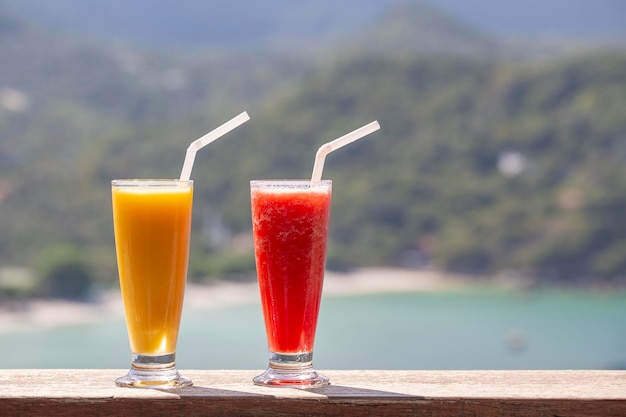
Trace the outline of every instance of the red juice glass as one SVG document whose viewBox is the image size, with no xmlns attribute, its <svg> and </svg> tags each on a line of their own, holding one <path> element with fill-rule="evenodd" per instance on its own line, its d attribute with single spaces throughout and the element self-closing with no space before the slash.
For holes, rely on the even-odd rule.
<svg viewBox="0 0 626 417">
<path fill-rule="evenodd" d="M 252 380 L 258 385 L 306 388 L 323 386 L 329 384 L 328 378 L 317 373 L 312 366 L 313 348 L 323 285 L 329 224 L 332 183 L 329 179 L 314 183 L 308 180 L 264 180 L 250 182 L 252 218 L 256 266 L 269 351 L 269 365 L 266 371 Z"/>
</svg>

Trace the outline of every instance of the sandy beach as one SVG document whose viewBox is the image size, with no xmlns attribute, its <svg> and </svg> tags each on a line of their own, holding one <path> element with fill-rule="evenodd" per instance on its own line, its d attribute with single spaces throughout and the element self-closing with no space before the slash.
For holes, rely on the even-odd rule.
<svg viewBox="0 0 626 417">
<path fill-rule="evenodd" d="M 117 320 L 123 318 L 123 307 L 119 291 L 108 291 L 99 294 L 97 301 L 88 303 L 59 300 L 30 300 L 18 303 L 0 304 L 0 334 L 67 325 L 85 324 L 107 320 Z M 386 268 L 367 268 L 346 273 L 326 272 L 323 296 L 341 296 L 374 293 L 412 292 L 421 291 L 442 291 L 459 289 L 465 286 L 461 277 L 447 274 L 433 270 L 413 270 Z M 209 285 L 188 284 L 185 296 L 185 309 L 208 309 L 239 304 L 259 302 L 258 287 L 256 282 L 241 283 L 222 281 L 217 284 Z"/>
</svg>

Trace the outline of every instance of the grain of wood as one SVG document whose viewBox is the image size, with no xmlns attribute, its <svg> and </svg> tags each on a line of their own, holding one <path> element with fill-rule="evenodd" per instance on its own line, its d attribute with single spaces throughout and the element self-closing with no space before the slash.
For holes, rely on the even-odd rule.
<svg viewBox="0 0 626 417">
<path fill-rule="evenodd" d="M 176 390 L 132 389 L 116 387 L 113 382 L 124 370 L 4 370 L 0 371 L 0 416 L 122 416 L 253 416 L 307 416 L 311 415 L 334 416 L 373 415 L 406 416 L 499 416 L 565 416 L 578 417 L 601 416 L 626 416 L 626 371 L 323 371 L 331 380 L 332 386 L 310 390 L 259 387 L 252 385 L 251 378 L 261 371 L 228 370 L 184 371 L 184 375 L 193 379 L 195 386 Z"/>
</svg>

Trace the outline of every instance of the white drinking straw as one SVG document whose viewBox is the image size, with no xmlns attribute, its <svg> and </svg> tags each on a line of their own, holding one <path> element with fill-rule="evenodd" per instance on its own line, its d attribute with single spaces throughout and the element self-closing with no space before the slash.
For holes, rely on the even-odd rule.
<svg viewBox="0 0 626 417">
<path fill-rule="evenodd" d="M 323 145 L 319 148 L 316 154 L 311 181 L 313 183 L 321 182 L 322 173 L 326 156 L 330 153 L 371 133 L 380 129 L 379 121 L 374 121 L 347 134 Z"/>
<path fill-rule="evenodd" d="M 186 181 L 190 179 L 194 161 L 197 151 L 239 126 L 250 119 L 248 113 L 244 111 L 244 112 L 225 123 L 191 143 L 187 150 L 180 177 L 180 181 Z"/>
</svg>

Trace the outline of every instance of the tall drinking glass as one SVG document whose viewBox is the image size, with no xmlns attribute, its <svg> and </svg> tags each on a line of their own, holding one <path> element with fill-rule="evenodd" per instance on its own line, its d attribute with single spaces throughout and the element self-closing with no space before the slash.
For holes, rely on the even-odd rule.
<svg viewBox="0 0 626 417">
<path fill-rule="evenodd" d="M 175 366 L 176 347 L 182 310 L 188 261 L 193 194 L 193 181 L 165 180 L 129 180 L 112 180 L 112 204 L 118 269 L 132 358 L 131 369 L 127 375 L 116 380 L 116 385 L 126 387 L 181 387 L 191 385 L 192 381 L 180 375 Z"/>
<path fill-rule="evenodd" d="M 258 385 L 306 388 L 323 386 L 329 384 L 328 378 L 315 372 L 312 362 L 313 348 L 323 285 L 330 213 L 332 182 L 328 180 L 315 183 L 307 180 L 269 180 L 265 181 L 251 181 L 251 204 L 256 266 L 269 350 L 269 366 L 265 372 L 252 380 Z"/>
</svg>

